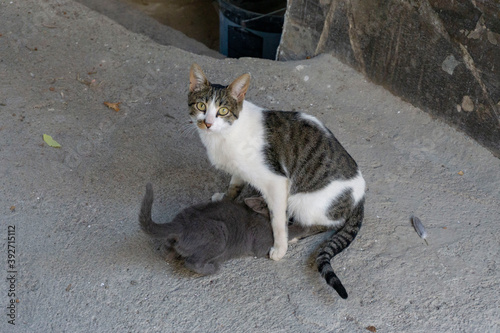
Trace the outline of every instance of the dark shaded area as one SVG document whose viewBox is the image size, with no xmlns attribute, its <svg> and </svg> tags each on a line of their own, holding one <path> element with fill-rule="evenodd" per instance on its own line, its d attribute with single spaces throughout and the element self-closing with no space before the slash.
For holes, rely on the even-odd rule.
<svg viewBox="0 0 500 333">
<path fill-rule="evenodd" d="M 159 22 L 126 3 L 119 0 L 108 0 L 104 1 L 98 0 L 75 0 L 93 10 L 102 14 L 133 32 L 147 36 L 156 42 L 163 45 L 171 45 L 190 52 L 197 54 L 209 56 L 216 58 L 224 58 L 224 56 L 218 52 L 209 48 L 200 42 L 186 37 L 183 33 Z"/>
</svg>

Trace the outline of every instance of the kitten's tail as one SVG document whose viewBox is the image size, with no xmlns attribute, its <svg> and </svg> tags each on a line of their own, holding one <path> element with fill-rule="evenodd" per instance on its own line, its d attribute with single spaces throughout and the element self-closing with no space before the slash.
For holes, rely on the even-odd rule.
<svg viewBox="0 0 500 333">
<path fill-rule="evenodd" d="M 348 296 L 347 292 L 340 280 L 334 272 L 331 263 L 331 259 L 350 245 L 350 244 L 355 238 L 361 226 L 364 214 L 364 200 L 363 198 L 352 211 L 350 215 L 346 220 L 345 225 L 329 238 L 322 247 L 316 259 L 316 263 L 321 276 L 326 280 L 327 284 L 334 288 L 340 296 L 345 300 Z"/>
<path fill-rule="evenodd" d="M 142 230 L 150 235 L 155 238 L 168 238 L 173 236 L 178 230 L 173 230 L 176 226 L 172 223 L 159 224 L 155 223 L 152 219 L 152 214 L 151 214 L 154 197 L 152 185 L 150 182 L 146 186 L 146 192 L 142 202 L 139 218 L 140 225 Z"/>
</svg>

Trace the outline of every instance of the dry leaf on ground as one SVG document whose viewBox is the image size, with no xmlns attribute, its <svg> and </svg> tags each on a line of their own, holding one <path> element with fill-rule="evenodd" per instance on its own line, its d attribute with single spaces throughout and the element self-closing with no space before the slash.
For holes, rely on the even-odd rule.
<svg viewBox="0 0 500 333">
<path fill-rule="evenodd" d="M 120 102 L 114 103 L 108 102 L 104 102 L 104 106 L 105 104 L 108 108 L 112 109 L 117 112 L 120 110 L 119 105 L 120 104 L 122 103 Z"/>
</svg>

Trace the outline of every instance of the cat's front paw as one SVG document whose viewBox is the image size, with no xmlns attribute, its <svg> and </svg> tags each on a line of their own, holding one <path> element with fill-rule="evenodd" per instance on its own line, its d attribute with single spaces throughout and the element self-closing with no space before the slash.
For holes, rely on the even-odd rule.
<svg viewBox="0 0 500 333">
<path fill-rule="evenodd" d="M 212 196 L 211 200 L 212 202 L 216 202 L 221 201 L 224 199 L 225 195 L 225 193 L 216 193 Z"/>
<path fill-rule="evenodd" d="M 269 255 L 270 259 L 277 261 L 278 261 L 283 258 L 287 251 L 287 244 L 284 245 L 286 246 L 279 246 L 279 247 L 275 245 L 270 250 Z"/>
</svg>

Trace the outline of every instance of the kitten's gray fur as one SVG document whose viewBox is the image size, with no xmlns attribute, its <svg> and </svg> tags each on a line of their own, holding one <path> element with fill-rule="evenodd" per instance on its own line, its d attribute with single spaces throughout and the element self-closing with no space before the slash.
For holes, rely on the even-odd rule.
<svg viewBox="0 0 500 333">
<path fill-rule="evenodd" d="M 261 198 L 246 198 L 246 205 L 227 200 L 216 202 L 203 203 L 189 207 L 180 212 L 170 223 L 158 224 L 152 220 L 151 214 L 154 197 L 152 185 L 148 183 L 146 187 L 146 192 L 142 202 L 139 218 L 140 225 L 143 231 L 155 238 L 164 240 L 164 244 L 167 251 L 174 252 L 184 259 L 186 268 L 203 275 L 215 274 L 223 262 L 236 257 L 246 256 L 265 257 L 273 244 L 273 236 L 266 204 Z M 292 237 L 296 237 L 306 234 L 309 229 L 298 226 L 290 226 L 289 231 Z"/>
</svg>

